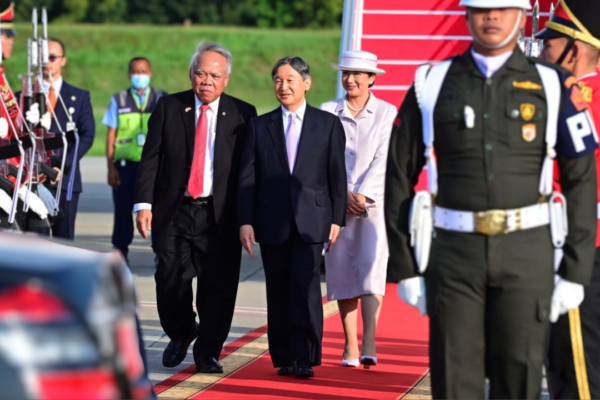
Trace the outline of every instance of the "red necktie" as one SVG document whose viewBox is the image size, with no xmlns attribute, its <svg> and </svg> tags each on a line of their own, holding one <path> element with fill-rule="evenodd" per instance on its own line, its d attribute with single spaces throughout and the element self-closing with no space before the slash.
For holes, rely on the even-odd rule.
<svg viewBox="0 0 600 400">
<path fill-rule="evenodd" d="M 206 105 L 200 107 L 201 111 L 196 128 L 194 152 L 192 166 L 188 186 L 188 193 L 195 199 L 200 197 L 203 192 L 204 175 L 207 139 L 208 133 L 208 121 L 207 112 L 210 106 Z"/>
</svg>

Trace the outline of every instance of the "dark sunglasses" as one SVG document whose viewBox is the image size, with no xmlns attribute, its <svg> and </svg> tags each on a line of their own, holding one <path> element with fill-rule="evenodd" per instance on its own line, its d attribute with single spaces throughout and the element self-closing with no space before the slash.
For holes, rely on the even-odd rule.
<svg viewBox="0 0 600 400">
<path fill-rule="evenodd" d="M 62 58 L 65 56 L 50 55 L 48 58 L 49 62 L 55 62 L 57 59 Z"/>
</svg>

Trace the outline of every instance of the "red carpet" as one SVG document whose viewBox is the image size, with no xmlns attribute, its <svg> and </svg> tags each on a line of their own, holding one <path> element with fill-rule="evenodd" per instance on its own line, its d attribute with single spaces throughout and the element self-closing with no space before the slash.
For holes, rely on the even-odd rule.
<svg viewBox="0 0 600 400">
<path fill-rule="evenodd" d="M 325 321 L 322 366 L 315 368 L 315 379 L 301 380 L 291 377 L 279 377 L 272 365 L 268 353 L 242 368 L 223 380 L 192 397 L 194 399 L 268 399 L 288 398 L 313 399 L 396 399 L 409 391 L 428 370 L 428 320 L 421 317 L 417 311 L 401 302 L 396 293 L 396 285 L 388 285 L 377 333 L 377 346 L 379 365 L 368 370 L 360 368 L 341 368 L 344 338 L 339 314 L 335 314 Z"/>
</svg>

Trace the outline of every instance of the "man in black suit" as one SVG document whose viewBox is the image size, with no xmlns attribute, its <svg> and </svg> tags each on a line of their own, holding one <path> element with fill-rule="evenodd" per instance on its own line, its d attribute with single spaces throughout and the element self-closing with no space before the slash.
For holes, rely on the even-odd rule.
<svg viewBox="0 0 600 400">
<path fill-rule="evenodd" d="M 308 65 L 299 57 L 287 57 L 277 62 L 272 72 L 276 97 L 282 106 L 250 121 L 241 163 L 237 204 L 241 243 L 252 257 L 252 244 L 259 241 L 266 277 L 268 309 L 268 326 L 269 348 L 274 367 L 279 368 L 278 375 L 293 375 L 306 378 L 314 376 L 313 366 L 320 365 L 323 328 L 323 315 L 321 295 L 319 265 L 324 243 L 329 241 L 328 251 L 332 248 L 345 221 L 346 211 L 345 133 L 340 120 L 331 114 L 312 107 L 306 103 L 305 96 L 311 85 Z"/>
<path fill-rule="evenodd" d="M 231 53 L 217 43 L 199 44 L 190 66 L 191 90 L 164 97 L 160 99 L 149 121 L 147 139 L 144 147 L 136 184 L 135 205 L 137 229 L 145 239 L 148 235 L 148 230 L 153 229 L 158 236 L 157 248 L 158 264 L 155 275 L 158 309 L 161 325 L 171 340 L 163 355 L 163 366 L 174 367 L 183 362 L 190 344 L 197 337 L 193 350 L 197 371 L 207 373 L 220 373 L 224 370 L 218 360 L 232 322 L 240 270 L 241 254 L 235 210 L 239 162 L 248 121 L 257 115 L 255 107 L 222 92 L 228 83 L 231 67 Z M 197 276 L 197 304 L 200 323 L 198 328 L 193 309 L 192 279 Z"/>
<path fill-rule="evenodd" d="M 70 120 L 75 124 L 79 137 L 79 146 L 75 155 L 75 144 L 68 145 L 64 175 L 60 199 L 60 207 L 64 213 L 64 218 L 56 220 L 52 228 L 53 236 L 66 239 L 74 240 L 75 224 L 79 197 L 82 190 L 82 181 L 80 169 L 80 161 L 93 145 L 95 134 L 95 122 L 89 92 L 75 87 L 63 80 L 61 73 L 62 68 L 67 64 L 66 51 L 63 43 L 56 39 L 51 39 L 48 44 L 49 50 L 49 63 L 44 73 L 50 100 L 56 113 L 56 117 L 65 132 L 71 129 Z M 71 200 L 67 201 L 67 195 L 72 172 L 74 172 Z M 50 132 L 59 132 L 59 130 L 53 118 Z M 62 149 L 56 151 L 56 160 L 62 160 Z M 58 94 L 59 93 L 64 105 L 60 101 Z"/>
<path fill-rule="evenodd" d="M 60 132 L 61 129 L 65 132 L 73 129 L 70 123 L 72 121 L 77 129 L 79 137 L 79 146 L 75 155 L 75 144 L 68 144 L 63 181 L 61 189 L 60 208 L 62 212 L 52 226 L 53 237 L 74 240 L 75 225 L 79 196 L 83 190 L 80 168 L 80 161 L 93 145 L 95 134 L 95 123 L 89 92 L 71 85 L 62 78 L 62 69 L 67 65 L 66 49 L 61 40 L 50 38 L 48 44 L 49 62 L 44 69 L 44 89 L 48 94 L 50 104 L 46 110 L 39 110 L 42 115 L 41 122 L 51 132 Z M 55 169 L 60 169 L 64 149 L 53 150 L 52 165 Z M 73 172 L 72 195 L 69 202 L 68 196 L 69 183 Z M 50 111 L 53 110 L 60 125 L 60 130 Z M 49 234 L 49 229 L 41 229 L 38 233 Z M 17 98 L 20 98 L 21 92 L 17 92 Z"/>
</svg>

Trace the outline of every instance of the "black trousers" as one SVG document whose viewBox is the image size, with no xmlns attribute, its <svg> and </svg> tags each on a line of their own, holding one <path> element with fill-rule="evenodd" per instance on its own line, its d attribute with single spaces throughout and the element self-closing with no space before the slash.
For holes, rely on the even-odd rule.
<svg viewBox="0 0 600 400">
<path fill-rule="evenodd" d="M 430 318 L 430 358 L 432 393 L 434 399 L 485 399 L 485 378 L 490 380 L 490 399 L 540 399 L 542 366 L 545 357 L 549 320 L 550 300 L 554 285 L 553 252 L 548 226 L 491 237 L 477 234 L 452 232 L 436 229 L 437 235 L 433 242 L 430 263 L 425 275 L 427 288 L 428 311 Z"/>
<path fill-rule="evenodd" d="M 71 202 L 67 202 L 67 191 L 62 191 L 60 198 L 60 208 L 63 210 L 64 218 L 56 220 L 52 227 L 52 231 L 53 237 L 73 240 L 74 238 L 75 223 L 80 193 L 72 193 L 72 197 Z"/>
<path fill-rule="evenodd" d="M 194 356 L 211 356 L 218 359 L 230 329 L 234 312 L 241 262 L 241 245 L 238 238 L 223 239 L 217 231 L 212 204 L 203 209 L 181 204 L 168 228 L 158 232 L 158 244 L 157 248 L 158 264 L 155 274 L 158 312 L 163 329 L 172 340 L 184 340 L 195 328 L 195 313 L 192 308 L 193 300 L 192 279 L 197 276 L 197 291 L 196 306 L 200 322 L 197 339 L 194 348 Z"/>
<path fill-rule="evenodd" d="M 547 366 L 547 376 L 551 397 L 555 399 L 580 399 L 589 398 L 596 399 L 600 398 L 600 248 L 597 248 L 591 284 L 584 289 L 585 297 L 579 308 L 561 316 L 557 322 L 551 326 L 550 343 Z"/>
<path fill-rule="evenodd" d="M 287 241 L 280 245 L 260 244 L 266 279 L 268 311 L 268 333 L 269 349 L 274 367 L 287 366 L 300 359 L 306 359 L 312 366 L 321 365 L 323 326 L 323 310 L 319 268 L 323 247 L 322 243 L 317 244 L 305 243 L 300 237 L 295 226 Z"/>
</svg>

